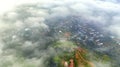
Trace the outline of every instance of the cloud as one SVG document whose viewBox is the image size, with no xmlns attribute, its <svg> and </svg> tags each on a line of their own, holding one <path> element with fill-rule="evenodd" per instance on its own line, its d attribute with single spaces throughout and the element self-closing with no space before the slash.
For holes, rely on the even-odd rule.
<svg viewBox="0 0 120 67">
<path fill-rule="evenodd" d="M 52 41 L 53 41 L 58 38 L 58 41 L 61 37 L 62 39 L 62 33 L 60 37 L 56 29 L 57 29 L 56 25 L 53 23 L 60 24 L 68 22 L 62 19 L 66 19 L 67 16 L 76 15 L 80 17 L 80 21 L 85 22 L 94 23 L 97 25 L 101 26 L 102 29 L 109 31 L 109 33 L 113 33 L 115 36 L 116 34 L 119 39 L 120 37 L 120 22 L 119 24 L 120 18 L 120 4 L 116 3 L 116 1 L 110 0 L 102 1 L 104 0 L 90 0 L 92 1 L 86 0 L 36 0 L 20 0 L 22 1 L 12 0 L 9 1 L 5 0 L 0 0 L 0 15 L 1 13 L 0 20 L 0 45 L 5 47 L 2 48 L 6 50 L 1 50 L 1 54 L 3 52 L 4 54 L 4 51 L 12 54 L 16 54 L 17 52 L 23 55 L 24 57 L 27 57 L 27 59 L 25 58 L 24 61 L 30 63 L 29 60 L 37 61 L 38 65 L 42 65 L 44 63 L 45 59 L 52 55 L 54 55 L 56 50 L 52 47 L 50 46 Z M 50 26 L 50 25 L 54 26 L 55 30 L 55 32 L 50 32 L 53 31 Z M 18 62 L 12 67 L 18 66 L 16 64 L 21 64 Z M 35 58 L 40 58 L 38 59 L 33 59 Z M 105 67 L 103 66 L 98 66 L 101 67 Z M 49 24 L 46 22 L 50 22 Z M 17 57 L 11 56 L 15 58 Z M 101 62 L 100 65 L 102 65 Z M 4 8 L 2 7 L 5 6 Z M 71 20 L 73 19 L 68 19 Z M 65 27 L 68 28 L 70 27 Z M 5 57 L 8 58 L 10 57 Z"/>
</svg>

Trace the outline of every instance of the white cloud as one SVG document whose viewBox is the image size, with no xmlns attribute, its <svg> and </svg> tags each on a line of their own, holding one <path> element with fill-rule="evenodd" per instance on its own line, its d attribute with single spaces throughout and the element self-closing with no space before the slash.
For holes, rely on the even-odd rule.
<svg viewBox="0 0 120 67">
<path fill-rule="evenodd" d="M 33 32 L 29 35 L 34 38 L 36 37 L 36 39 L 38 35 L 42 37 L 41 38 L 40 40 L 39 38 L 39 42 L 33 43 L 31 42 L 33 41 L 28 42 L 28 41 L 25 42 L 23 47 L 26 48 L 30 47 L 33 48 L 33 45 L 41 45 L 45 43 L 46 41 L 46 39 L 41 39 L 45 36 L 40 35 L 43 33 L 44 34 L 43 30 L 41 34 L 40 30 L 38 28 L 41 27 L 43 29 L 48 30 L 48 27 L 44 22 L 46 18 L 46 17 L 50 17 L 63 16 L 75 13 L 77 15 L 79 15 L 84 19 L 88 21 L 92 21 L 97 23 L 106 24 L 108 25 L 108 27 L 104 27 L 108 30 L 116 35 L 120 37 L 120 4 L 113 2 L 112 1 L 114 0 L 108 1 L 93 0 L 89 1 L 91 0 L 0 0 L 0 13 L 2 19 L 4 17 L 1 14 L 6 14 L 5 18 L 10 19 L 10 20 L 15 19 L 15 21 L 9 22 L 11 23 L 1 20 L 0 20 L 0 36 L 5 37 L 10 36 L 14 38 L 16 37 L 12 36 L 17 33 L 9 33 L 9 35 L 2 36 L 3 33 L 1 33 L 2 32 L 5 30 L 11 29 L 15 29 L 15 32 L 19 32 L 23 34 L 29 33 L 29 31 L 28 31 L 26 32 L 26 28 L 36 27 L 38 27 L 30 31 Z M 13 9 L 17 6 L 24 4 L 32 4 L 37 6 L 39 8 L 37 9 L 34 7 L 27 7 L 26 11 L 32 15 L 24 18 L 24 21 L 20 20 L 17 15 L 25 17 L 23 15 L 21 15 L 15 11 L 17 9 Z M 39 51 L 36 50 L 35 53 L 37 55 Z M 50 19 L 53 20 L 57 20 L 55 19 Z M 40 8 L 43 7 L 44 9 Z M 53 52 L 51 53 L 54 53 L 54 49 Z M 35 33 L 34 34 L 34 35 L 31 34 Z M 39 43 L 40 41 L 42 43 Z M 42 60 L 41 63 L 43 63 Z M 16 8 L 19 9 L 21 8 Z M 43 54 L 44 56 L 44 51 Z M 104 66 L 99 66 L 102 67 Z M 23 6 L 22 8 L 24 8 Z M 11 11 L 12 9 L 13 11 Z M 25 33 L 23 33 L 24 31 Z M 19 37 L 17 38 L 19 39 Z M 19 41 L 21 40 L 17 40 Z M 101 63 L 100 65 L 102 65 Z M 14 66 L 16 66 L 15 64 Z M 6 12 L 8 13 L 5 13 Z M 53 14 L 50 14 L 51 13 Z M 44 48 L 44 45 L 43 46 Z M 49 53 L 49 50 L 48 51 Z M 43 58 L 42 59 L 43 61 Z"/>
<path fill-rule="evenodd" d="M 16 6 L 24 4 L 31 4 L 40 2 L 44 2 L 45 1 L 33 0 L 0 0 L 0 14 L 2 14 L 15 8 Z"/>
<path fill-rule="evenodd" d="M 107 29 L 114 34 L 119 38 L 120 38 L 120 25 L 112 25 Z"/>
</svg>

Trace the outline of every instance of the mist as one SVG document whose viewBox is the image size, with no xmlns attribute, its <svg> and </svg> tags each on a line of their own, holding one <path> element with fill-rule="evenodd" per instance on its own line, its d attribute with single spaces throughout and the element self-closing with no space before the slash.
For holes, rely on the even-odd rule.
<svg viewBox="0 0 120 67">
<path fill-rule="evenodd" d="M 39 0 L 35 1 L 29 0 L 21 0 L 20 2 L 15 0 L 8 1 L 4 0 L 5 1 L 0 1 L 1 6 L 5 6 L 4 7 L 0 7 L 0 58 L 1 56 L 0 63 L 0 67 L 51 67 L 47 64 L 49 64 L 50 57 L 53 57 L 65 51 L 73 51 L 73 48 L 75 48 L 79 45 L 74 45 L 76 36 L 80 35 L 74 30 L 78 30 L 77 26 L 81 25 L 85 23 L 86 23 L 93 26 L 93 28 L 95 27 L 99 28 L 95 30 L 101 31 L 105 36 L 114 40 L 116 44 L 109 44 L 109 46 L 100 46 L 94 47 L 90 45 L 87 45 L 88 49 L 89 50 L 102 53 L 104 54 L 108 53 L 114 60 L 114 64 L 112 65 L 116 65 L 116 67 L 120 65 L 120 61 L 119 57 L 120 53 L 119 54 L 120 48 L 119 50 L 120 44 L 120 22 L 119 24 L 120 18 L 120 5 L 118 0 L 90 0 L 92 1 L 86 0 Z M 105 64 L 100 61 L 98 63 L 92 59 L 96 66 L 94 67 L 111 67 L 111 62 L 108 62 Z M 63 45 L 58 46 L 57 48 L 52 46 L 57 43 L 59 42 Z M 110 41 L 107 42 L 111 43 Z"/>
</svg>

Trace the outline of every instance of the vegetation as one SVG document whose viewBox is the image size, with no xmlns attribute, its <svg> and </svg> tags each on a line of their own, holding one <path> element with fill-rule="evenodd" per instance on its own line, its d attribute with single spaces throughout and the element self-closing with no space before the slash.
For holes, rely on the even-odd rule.
<svg viewBox="0 0 120 67">
<path fill-rule="evenodd" d="M 75 48 L 73 52 L 64 52 L 63 55 L 59 55 L 58 57 L 58 55 L 53 58 L 55 59 L 53 59 L 55 63 L 57 63 L 59 65 L 61 66 L 59 67 L 63 66 L 61 67 L 65 67 L 65 63 L 68 63 L 68 66 L 71 67 L 71 66 L 78 67 L 80 66 L 85 67 L 94 67 L 92 61 L 91 63 L 87 57 L 86 51 L 84 49 L 80 48 Z M 73 61 L 72 62 L 72 60 L 73 60 Z"/>
</svg>

